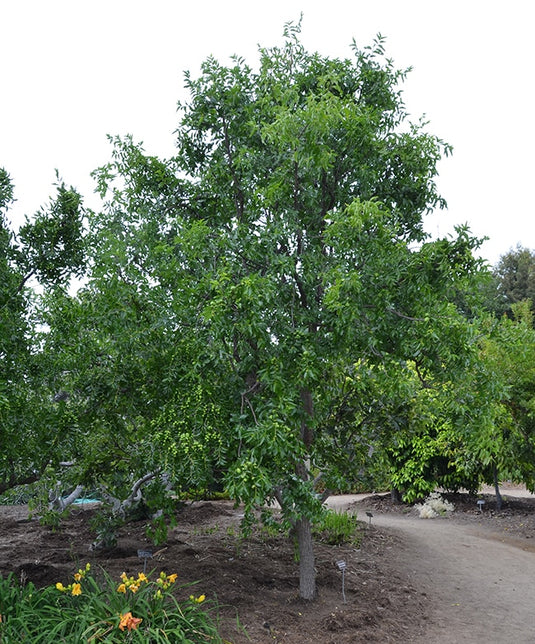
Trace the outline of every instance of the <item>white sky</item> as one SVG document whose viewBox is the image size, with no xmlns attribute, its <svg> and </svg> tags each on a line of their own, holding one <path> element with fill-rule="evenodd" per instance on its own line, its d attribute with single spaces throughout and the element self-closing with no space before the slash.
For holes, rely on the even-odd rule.
<svg viewBox="0 0 535 644">
<path fill-rule="evenodd" d="M 489 236 L 481 253 L 493 264 L 516 243 L 535 249 L 535 212 L 530 196 L 534 178 L 535 131 L 532 126 L 535 47 L 532 0 L 321 0 L 220 1 L 149 0 L 0 0 L 0 165 L 7 169 L 15 183 L 17 203 L 10 212 L 11 221 L 19 224 L 25 214 L 31 215 L 54 193 L 55 167 L 66 182 L 82 191 L 88 205 L 97 205 L 89 172 L 109 160 L 111 149 L 105 134 L 132 134 L 150 154 L 166 157 L 173 154 L 177 99 L 184 98 L 183 71 L 189 68 L 195 76 L 203 59 L 212 53 L 223 63 L 235 52 L 255 64 L 258 44 L 269 46 L 280 43 L 284 23 L 304 13 L 302 40 L 307 48 L 334 57 L 351 57 L 350 43 L 354 37 L 360 47 L 369 44 L 378 32 L 386 37 L 386 51 L 398 67 L 414 66 L 404 87 L 405 101 L 415 121 L 424 112 L 430 121 L 429 131 L 454 145 L 454 155 L 440 163 L 439 188 L 450 208 L 430 217 L 426 227 L 433 235 L 449 233 L 456 224 L 468 223 L 475 236 Z"/>
</svg>

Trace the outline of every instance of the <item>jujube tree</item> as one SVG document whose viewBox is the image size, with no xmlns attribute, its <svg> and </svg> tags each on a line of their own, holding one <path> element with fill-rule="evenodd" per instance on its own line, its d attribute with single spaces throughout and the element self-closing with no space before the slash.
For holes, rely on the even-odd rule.
<svg viewBox="0 0 535 644">
<path fill-rule="evenodd" d="M 450 147 L 427 132 L 425 124 L 408 121 L 398 84 L 406 77 L 384 55 L 382 40 L 361 51 L 354 45 L 352 60 L 331 59 L 305 50 L 298 39 L 299 28 L 287 25 L 284 46 L 261 50 L 257 72 L 237 57 L 228 68 L 211 58 L 204 63 L 199 78 L 185 77 L 191 98 L 181 106 L 176 156 L 165 163 L 147 155 L 131 139 L 115 140 L 114 159 L 95 173 L 102 196 L 108 197 L 107 207 L 92 216 L 95 273 L 81 296 L 90 300 L 104 293 L 130 291 L 123 303 L 127 317 L 137 311 L 139 328 L 151 328 L 166 347 L 172 369 L 159 373 L 160 393 L 154 382 L 134 385 L 144 392 L 151 388 L 150 405 L 162 408 L 150 418 L 151 440 L 165 448 L 159 453 L 164 469 L 184 475 L 185 451 L 176 446 L 208 445 L 213 466 L 224 475 L 227 490 L 246 507 L 246 519 L 267 502 L 277 500 L 300 545 L 300 595 L 310 600 L 316 593 L 311 525 L 342 470 L 350 477 L 359 469 L 372 437 L 364 429 L 362 409 L 346 405 L 359 394 L 358 364 L 393 365 L 411 358 L 422 378 L 431 373 L 444 381 L 463 366 L 462 355 L 470 339 L 454 298 L 478 270 L 471 251 L 478 244 L 463 230 L 456 239 L 424 244 L 422 218 L 429 210 L 444 205 L 434 183 L 437 162 Z M 106 335 L 112 347 L 122 342 Z M 151 309 L 150 324 L 144 314 Z"/>
</svg>

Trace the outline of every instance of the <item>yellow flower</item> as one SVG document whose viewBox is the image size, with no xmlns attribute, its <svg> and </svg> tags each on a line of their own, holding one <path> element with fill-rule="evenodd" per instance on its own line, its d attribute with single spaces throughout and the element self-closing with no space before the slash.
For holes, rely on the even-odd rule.
<svg viewBox="0 0 535 644">
<path fill-rule="evenodd" d="M 74 583 L 72 587 L 72 595 L 81 595 L 82 592 L 80 583 Z"/>
<path fill-rule="evenodd" d="M 206 598 L 204 594 L 203 594 L 196 598 L 192 595 L 190 595 L 190 600 L 195 603 L 202 603 Z"/>
<path fill-rule="evenodd" d="M 123 572 L 120 576 L 120 577 L 123 581 L 124 583 L 128 578 L 125 572 Z"/>
<path fill-rule="evenodd" d="M 178 575 L 175 573 L 173 574 L 168 576 L 167 578 L 170 583 L 175 583 L 176 580 Z"/>
<path fill-rule="evenodd" d="M 74 575 L 74 579 L 79 582 L 83 577 L 83 575 L 79 573 L 75 573 Z"/>
<path fill-rule="evenodd" d="M 117 589 L 117 592 L 122 593 L 126 593 L 126 587 L 124 583 L 121 583 Z"/>
<path fill-rule="evenodd" d="M 139 585 L 133 583 L 129 585 L 129 589 L 132 593 L 136 593 L 139 589 Z"/>
<path fill-rule="evenodd" d="M 124 631 L 126 627 L 128 631 L 136 630 L 138 626 L 141 622 L 143 618 L 136 618 L 132 616 L 131 612 L 129 612 L 120 615 L 120 622 L 118 626 L 120 630 Z"/>
<path fill-rule="evenodd" d="M 138 583 L 141 582 L 148 582 L 148 579 L 144 573 L 139 573 L 138 576 Z"/>
<path fill-rule="evenodd" d="M 57 590 L 64 592 L 66 589 L 61 582 L 57 582 L 56 585 Z"/>
</svg>

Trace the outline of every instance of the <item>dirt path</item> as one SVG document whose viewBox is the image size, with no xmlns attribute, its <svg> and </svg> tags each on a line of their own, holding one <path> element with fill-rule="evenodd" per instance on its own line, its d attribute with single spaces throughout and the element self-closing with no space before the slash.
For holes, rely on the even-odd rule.
<svg viewBox="0 0 535 644">
<path fill-rule="evenodd" d="M 535 548 L 520 547 L 519 542 L 505 542 L 502 534 L 446 518 L 423 520 L 417 517 L 392 514 L 381 514 L 374 511 L 371 529 L 378 528 L 391 530 L 403 536 L 404 547 L 399 553 L 399 570 L 407 573 L 412 584 L 431 599 L 432 611 L 425 635 L 413 641 L 419 644 L 526 644 L 535 642 Z M 337 507 L 342 508 L 350 506 L 350 497 L 342 497 L 331 502 Z M 358 497 L 358 516 L 365 516 L 366 498 Z"/>
</svg>

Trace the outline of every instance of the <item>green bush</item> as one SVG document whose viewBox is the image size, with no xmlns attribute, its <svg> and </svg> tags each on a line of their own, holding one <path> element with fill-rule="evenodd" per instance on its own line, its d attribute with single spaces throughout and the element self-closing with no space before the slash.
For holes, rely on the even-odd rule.
<svg viewBox="0 0 535 644">
<path fill-rule="evenodd" d="M 332 510 L 326 510 L 321 519 L 314 527 L 314 535 L 318 540 L 331 545 L 340 545 L 345 543 L 349 543 L 359 545 L 361 538 L 361 534 L 359 529 L 356 515 L 351 515 L 345 512 L 336 512 Z"/>
</svg>

